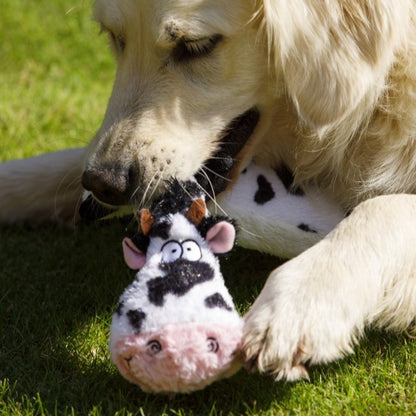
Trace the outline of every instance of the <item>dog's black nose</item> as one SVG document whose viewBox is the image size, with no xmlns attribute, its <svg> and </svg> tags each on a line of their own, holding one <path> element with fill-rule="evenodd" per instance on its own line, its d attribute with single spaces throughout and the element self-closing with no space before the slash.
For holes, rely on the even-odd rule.
<svg viewBox="0 0 416 416">
<path fill-rule="evenodd" d="M 83 172 L 82 179 L 82 184 L 85 189 L 92 192 L 96 198 L 102 202 L 112 205 L 125 205 L 128 203 L 130 196 L 130 186 L 129 173 L 128 169 L 118 168 L 111 167 L 113 168 L 88 168 Z"/>
</svg>

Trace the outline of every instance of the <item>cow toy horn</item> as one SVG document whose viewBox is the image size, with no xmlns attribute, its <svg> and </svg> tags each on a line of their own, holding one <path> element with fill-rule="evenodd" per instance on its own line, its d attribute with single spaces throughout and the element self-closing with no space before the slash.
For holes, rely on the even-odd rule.
<svg viewBox="0 0 416 416">
<path fill-rule="evenodd" d="M 186 214 L 186 217 L 193 223 L 197 226 L 199 225 L 202 220 L 206 215 L 206 205 L 203 199 L 199 198 L 194 200 L 193 200 Z"/>
<path fill-rule="evenodd" d="M 155 220 L 153 216 L 149 210 L 147 209 L 142 209 L 140 212 L 140 229 L 144 235 L 148 235 L 152 226 L 153 226 Z"/>
</svg>

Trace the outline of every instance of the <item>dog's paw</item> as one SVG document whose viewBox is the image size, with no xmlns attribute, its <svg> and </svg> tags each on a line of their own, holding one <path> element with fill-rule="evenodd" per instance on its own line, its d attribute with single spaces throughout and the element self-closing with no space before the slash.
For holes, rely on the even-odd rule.
<svg viewBox="0 0 416 416">
<path fill-rule="evenodd" d="M 264 373 L 270 373 L 278 380 L 282 379 L 292 381 L 308 377 L 306 365 L 325 363 L 341 357 L 346 353 L 352 352 L 352 347 L 360 333 L 367 315 L 366 302 L 355 292 L 356 286 L 352 284 L 348 274 L 340 267 L 331 268 L 321 250 L 325 248 L 325 244 L 309 250 L 272 272 L 261 293 L 245 317 L 245 327 L 243 341 L 243 350 L 247 368 Z"/>
<path fill-rule="evenodd" d="M 309 375 L 306 367 L 304 363 L 300 362 L 302 352 L 299 348 L 298 352 L 292 351 L 291 358 L 287 357 L 283 359 L 273 347 L 273 336 L 270 337 L 271 332 L 268 327 L 264 333 L 258 332 L 254 334 L 249 331 L 246 334 L 243 349 L 244 355 L 246 362 L 246 369 L 251 372 L 258 371 L 261 373 L 272 375 L 276 380 L 295 381 L 302 379 L 309 379 Z"/>
<path fill-rule="evenodd" d="M 305 335 L 300 332 L 300 317 L 303 313 L 297 313 L 296 309 L 302 308 L 297 302 L 291 304 L 289 292 L 284 301 L 281 296 L 273 297 L 274 290 L 269 283 L 245 317 L 245 328 L 243 342 L 243 351 L 247 370 L 270 374 L 277 380 L 295 381 L 301 379 L 309 379 L 305 363 L 308 359 L 304 349 L 304 339 Z"/>
</svg>

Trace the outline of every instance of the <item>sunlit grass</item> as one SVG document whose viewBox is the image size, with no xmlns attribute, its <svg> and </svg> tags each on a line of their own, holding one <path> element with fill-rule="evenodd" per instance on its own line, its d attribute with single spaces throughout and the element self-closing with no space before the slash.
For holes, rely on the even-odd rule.
<svg viewBox="0 0 416 416">
<path fill-rule="evenodd" d="M 73 146 L 79 146 L 87 143 L 98 127 L 103 116 L 107 99 L 110 93 L 114 69 L 113 61 L 106 47 L 107 42 L 104 36 L 98 36 L 98 28 L 91 18 L 91 1 L 52 1 L 38 0 L 34 3 L 21 0 L 4 0 L 2 4 L 0 55 L 0 160 L 26 156 Z"/>
</svg>

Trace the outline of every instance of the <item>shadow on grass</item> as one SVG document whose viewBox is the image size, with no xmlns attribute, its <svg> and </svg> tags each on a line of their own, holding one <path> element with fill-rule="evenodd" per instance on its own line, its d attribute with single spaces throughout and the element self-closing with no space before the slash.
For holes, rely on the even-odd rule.
<svg viewBox="0 0 416 416">
<path fill-rule="evenodd" d="M 380 377 L 384 377 L 386 371 L 391 374 L 393 379 L 393 372 L 397 371 L 397 378 L 414 378 L 413 361 L 410 356 L 410 352 L 414 347 L 414 340 L 411 339 L 404 333 L 399 334 L 376 329 L 368 329 L 363 336 L 359 343 L 355 348 L 354 353 L 340 360 L 321 366 L 314 366 L 309 369 L 310 379 L 312 383 L 323 381 L 334 380 L 341 374 L 345 377 L 345 375 L 358 376 L 363 372 L 373 381 Z"/>
<path fill-rule="evenodd" d="M 107 348 L 108 331 L 113 309 L 120 294 L 134 276 L 122 262 L 120 243 L 125 227 L 117 222 L 103 226 L 92 226 L 73 230 L 57 227 L 35 229 L 12 227 L 2 230 L 0 237 L 0 280 L 1 284 L 0 309 L 0 379 L 7 379 L 11 386 L 4 395 L 11 406 L 21 406 L 23 402 L 31 402 L 33 407 L 40 406 L 48 413 L 61 412 L 86 414 L 97 408 L 97 414 L 113 414 L 118 411 L 136 414 L 236 414 L 253 413 L 268 409 L 273 401 L 282 399 L 290 393 L 291 385 L 275 384 L 272 379 L 248 374 L 242 371 L 231 379 L 221 381 L 200 392 L 172 397 L 147 395 L 125 381 L 110 363 Z M 222 265 L 227 283 L 238 304 L 249 304 L 260 290 L 269 272 L 279 262 L 274 258 L 240 249 L 235 252 L 230 260 L 223 260 Z"/>
</svg>

